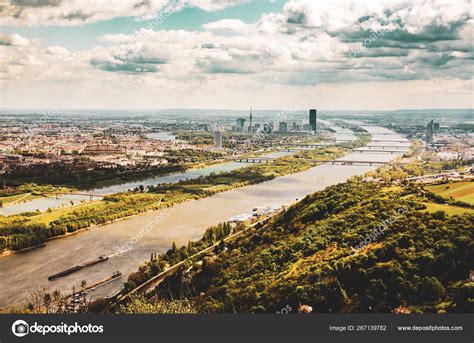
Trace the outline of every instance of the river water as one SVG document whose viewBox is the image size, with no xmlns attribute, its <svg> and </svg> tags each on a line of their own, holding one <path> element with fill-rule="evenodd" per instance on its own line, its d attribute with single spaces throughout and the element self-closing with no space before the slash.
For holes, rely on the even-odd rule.
<svg viewBox="0 0 474 343">
<path fill-rule="evenodd" d="M 141 185 L 146 186 L 154 186 L 165 183 L 176 183 L 183 180 L 198 178 L 200 176 L 206 176 L 212 173 L 228 172 L 253 164 L 244 162 L 224 162 L 202 168 L 190 169 L 183 172 L 175 173 L 163 176 L 152 177 L 137 181 L 133 181 L 101 188 L 93 189 L 89 191 L 80 191 L 84 193 L 102 196 L 123 192 L 133 189 Z M 78 204 L 82 201 L 90 201 L 90 197 L 86 195 L 62 195 L 55 197 L 40 198 L 34 200 L 7 206 L 0 208 L 0 215 L 7 216 L 24 212 L 45 211 L 49 208 L 60 208 Z M 282 151 L 262 154 L 261 156 L 271 159 L 274 159 L 295 153 L 295 152 Z M 94 196 L 93 200 L 98 199 Z"/>
<path fill-rule="evenodd" d="M 249 165 L 252 163 L 232 162 L 225 162 L 198 169 L 192 169 L 177 173 L 173 173 L 165 176 L 150 177 L 142 180 L 127 182 L 120 184 L 99 188 L 93 189 L 83 193 L 98 195 L 105 195 L 123 192 L 136 188 L 141 185 L 146 186 L 154 186 L 164 183 L 176 183 L 183 180 L 196 178 L 214 173 L 229 172 Z M 27 212 L 31 212 L 38 211 L 43 212 L 49 209 L 65 207 L 79 204 L 83 201 L 90 201 L 91 197 L 84 195 L 62 195 L 54 197 L 42 198 L 5 206 L 0 209 L 0 214 L 5 216 Z M 336 132 L 336 138 L 343 140 L 356 140 L 352 131 L 338 127 L 329 122 L 323 122 L 330 127 Z M 174 136 L 166 132 L 160 132 L 147 135 L 150 139 L 171 140 L 175 140 Z M 274 159 L 295 153 L 295 151 L 281 151 L 279 152 L 265 153 L 260 156 L 264 157 Z M 98 198 L 91 198 L 94 200 Z"/>
<path fill-rule="evenodd" d="M 145 213 L 135 217 L 88 230 L 69 237 L 52 240 L 46 246 L 0 258 L 0 307 L 21 303 L 28 294 L 29 290 L 40 287 L 46 287 L 50 290 L 58 289 L 64 292 L 71 292 L 74 285 L 78 289 L 82 280 L 86 280 L 89 285 L 107 278 L 115 271 L 119 271 L 125 276 L 100 288 L 91 294 L 92 299 L 109 295 L 119 288 L 121 284 L 131 272 L 136 271 L 139 265 L 150 258 L 151 252 L 162 253 L 169 249 L 174 240 L 178 246 L 186 244 L 190 240 L 198 240 L 209 226 L 226 221 L 231 217 L 239 214 L 251 212 L 255 206 L 290 204 L 307 195 L 331 185 L 343 182 L 352 176 L 365 173 L 378 167 L 365 165 L 339 165 L 325 164 L 306 171 L 281 177 L 270 181 L 217 194 L 210 197 L 177 205 L 171 210 L 163 210 Z M 47 281 L 48 276 L 78 264 L 97 258 L 100 255 L 111 256 L 109 260 L 54 281 Z M 400 154 L 365 152 L 356 152 L 343 159 L 379 161 L 389 162 Z M 390 131 L 380 127 L 365 127 L 368 132 L 378 132 L 373 136 L 373 140 L 404 140 L 401 136 L 394 135 Z M 374 142 L 370 145 L 401 145 L 398 143 Z M 150 232 L 140 239 L 139 231 L 147 228 Z M 120 255 L 115 253 L 127 246 L 132 249 Z M 163 219 L 157 224 L 157 218 Z"/>
</svg>

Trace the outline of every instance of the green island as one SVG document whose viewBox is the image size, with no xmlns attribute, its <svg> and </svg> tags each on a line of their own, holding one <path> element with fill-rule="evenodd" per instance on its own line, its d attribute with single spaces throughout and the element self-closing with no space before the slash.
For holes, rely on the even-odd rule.
<svg viewBox="0 0 474 343">
<path fill-rule="evenodd" d="M 13 170 L 3 175 L 5 185 L 9 186 L 8 192 L 18 193 L 24 186 L 24 180 L 29 180 L 30 184 L 44 185 L 47 187 L 57 186 L 85 190 L 104 187 L 157 176 L 161 176 L 177 172 L 182 172 L 188 169 L 199 168 L 224 161 L 223 154 L 219 152 L 215 152 L 207 151 L 202 149 L 197 151 L 193 149 L 186 148 L 177 150 L 165 149 L 163 153 L 169 163 L 164 165 L 115 166 L 112 168 L 105 167 L 85 168 L 80 163 L 92 163 L 89 157 L 72 154 L 76 159 L 73 164 L 67 165 L 56 163 L 50 165 L 38 166 Z"/>
<path fill-rule="evenodd" d="M 0 190 L 0 207 L 18 203 L 25 202 L 38 198 L 45 196 L 42 194 L 49 192 L 71 192 L 76 189 L 64 187 L 59 187 L 52 185 L 39 185 L 32 183 L 27 184 L 23 184 L 13 188 L 7 188 Z"/>
<path fill-rule="evenodd" d="M 44 213 L 32 212 L 0 217 L 0 252 L 6 253 L 31 247 L 42 244 L 50 238 L 61 236 L 96 225 L 100 225 L 147 211 L 169 207 L 182 202 L 209 196 L 216 193 L 269 180 L 276 177 L 303 171 L 320 164 L 322 160 L 340 157 L 348 153 L 353 149 L 367 144 L 371 137 L 367 134 L 360 134 L 356 141 L 342 144 L 337 146 L 307 150 L 273 160 L 267 163 L 256 164 L 229 172 L 210 175 L 191 180 L 183 181 L 173 184 L 165 184 L 150 188 L 139 187 L 136 191 L 116 194 L 108 196 L 101 200 L 69 207 L 63 209 L 51 210 Z"/>
</svg>

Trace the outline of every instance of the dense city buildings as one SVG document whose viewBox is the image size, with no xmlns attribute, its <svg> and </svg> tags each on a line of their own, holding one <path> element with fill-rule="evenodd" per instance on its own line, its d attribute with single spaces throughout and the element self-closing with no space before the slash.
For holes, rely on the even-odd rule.
<svg viewBox="0 0 474 343">
<path fill-rule="evenodd" d="M 114 144 L 90 144 L 85 147 L 83 151 L 83 154 L 88 155 L 116 155 L 123 154 L 127 151 L 124 147 Z"/>
</svg>

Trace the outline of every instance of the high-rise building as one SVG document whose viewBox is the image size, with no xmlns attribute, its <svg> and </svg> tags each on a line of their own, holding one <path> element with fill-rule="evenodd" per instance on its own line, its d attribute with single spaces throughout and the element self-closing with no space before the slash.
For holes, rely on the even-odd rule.
<svg viewBox="0 0 474 343">
<path fill-rule="evenodd" d="M 311 124 L 312 131 L 316 132 L 317 130 L 317 110 L 315 109 L 310 109 L 309 122 L 310 126 Z"/>
<path fill-rule="evenodd" d="M 266 134 L 271 134 L 272 132 L 272 128 L 269 124 L 265 123 L 264 122 L 263 128 L 263 132 Z"/>
<path fill-rule="evenodd" d="M 218 130 L 214 131 L 214 147 L 218 149 L 221 149 L 222 147 L 222 131 Z"/>
<path fill-rule="evenodd" d="M 288 127 L 286 122 L 279 122 L 279 132 L 282 133 L 287 133 L 288 131 Z"/>
<path fill-rule="evenodd" d="M 431 143 L 433 141 L 434 123 L 432 119 L 427 125 L 426 130 L 426 143 Z"/>
<path fill-rule="evenodd" d="M 248 128 L 249 133 L 252 133 L 252 118 L 253 120 L 252 111 L 252 106 L 250 109 L 250 117 L 249 130 Z"/>
<path fill-rule="evenodd" d="M 243 129 L 238 131 L 243 131 L 243 130 L 245 123 L 246 119 L 243 118 L 239 118 L 236 120 L 236 124 L 237 128 L 240 128 Z"/>
</svg>

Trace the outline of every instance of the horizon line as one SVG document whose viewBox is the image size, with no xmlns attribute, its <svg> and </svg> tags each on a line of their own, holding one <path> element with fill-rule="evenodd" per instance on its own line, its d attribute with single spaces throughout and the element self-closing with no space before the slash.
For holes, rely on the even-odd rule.
<svg viewBox="0 0 474 343">
<path fill-rule="evenodd" d="M 178 107 L 174 108 L 173 107 L 167 108 L 144 108 L 132 109 L 128 108 L 124 109 L 114 108 L 61 108 L 59 109 L 54 107 L 6 107 L 0 108 L 0 112 L 11 111 L 34 111 L 53 110 L 57 112 L 66 111 L 122 111 L 120 112 L 129 111 L 179 111 L 177 110 L 188 111 L 196 110 L 203 111 L 249 111 L 250 107 L 245 109 L 217 108 L 182 108 Z M 312 107 L 307 109 L 258 109 L 252 108 L 252 111 L 288 111 L 292 112 L 305 111 L 309 111 L 309 109 L 316 109 L 320 112 L 385 112 L 408 111 L 428 111 L 459 110 L 463 111 L 474 110 L 474 108 L 408 108 L 386 109 L 320 109 L 316 107 Z"/>
</svg>

